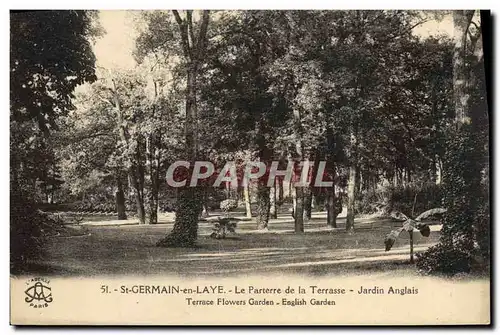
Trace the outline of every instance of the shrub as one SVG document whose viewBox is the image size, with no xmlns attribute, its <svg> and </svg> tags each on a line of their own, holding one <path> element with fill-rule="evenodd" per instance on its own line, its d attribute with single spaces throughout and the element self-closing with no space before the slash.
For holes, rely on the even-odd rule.
<svg viewBox="0 0 500 335">
<path fill-rule="evenodd" d="M 37 209 L 33 201 L 27 196 L 20 193 L 11 193 L 10 202 L 11 202 L 10 215 L 10 263 L 11 271 L 16 272 L 25 269 L 28 262 L 36 259 L 42 255 L 45 242 L 46 232 L 45 226 L 51 221 L 47 214 L 43 213 Z"/>
<path fill-rule="evenodd" d="M 226 213 L 238 207 L 238 203 L 237 200 L 233 199 L 225 199 L 227 200 L 223 200 L 220 204 L 220 209 L 224 212 Z"/>
<path fill-rule="evenodd" d="M 387 187 L 380 187 L 376 189 L 367 190 L 363 190 L 361 193 L 357 195 L 357 200 L 355 203 L 355 210 L 357 214 L 371 214 L 383 211 L 389 204 L 391 188 Z M 387 210 L 388 213 L 391 210 Z"/>
<path fill-rule="evenodd" d="M 416 264 L 420 271 L 425 274 L 441 273 L 451 275 L 458 273 L 470 271 L 470 255 L 466 252 L 458 248 L 451 246 L 443 246 L 442 244 L 438 244 L 431 247 L 425 252 L 416 254 Z"/>
<path fill-rule="evenodd" d="M 68 219 L 65 214 L 53 213 L 53 214 L 42 212 L 34 202 L 32 198 L 21 192 L 11 192 L 10 199 L 10 266 L 11 272 L 16 273 L 22 272 L 28 270 L 28 264 L 44 256 L 47 237 L 52 236 L 78 236 L 88 234 L 88 230 L 83 227 L 69 227 L 64 225 L 68 223 Z M 81 217 L 75 217 L 71 223 L 80 223 L 82 219 Z"/>
<path fill-rule="evenodd" d="M 413 185 L 405 187 L 397 187 L 392 189 L 389 195 L 389 204 L 390 211 L 394 210 L 398 210 L 409 214 L 422 212 L 429 208 L 442 207 L 442 187 L 439 185 L 428 183 L 421 185 Z"/>
<path fill-rule="evenodd" d="M 487 164 L 484 151 L 484 139 L 478 138 L 477 134 L 470 125 L 464 125 L 457 129 L 451 129 L 447 137 L 447 146 L 443 161 L 444 183 L 444 205 L 449 211 L 444 215 L 442 234 L 439 243 L 421 256 L 421 261 L 416 263 L 420 270 L 427 273 L 438 272 L 448 273 L 469 272 L 474 264 L 480 251 L 487 256 L 489 247 L 484 239 L 489 239 L 489 210 L 483 204 L 489 200 L 485 193 L 484 186 L 480 184 L 483 167 Z"/>
<path fill-rule="evenodd" d="M 429 183 L 421 185 L 409 185 L 405 187 L 401 186 L 394 187 L 390 186 L 379 187 L 375 189 L 362 191 L 358 196 L 356 204 L 356 212 L 362 214 L 382 213 L 387 214 L 395 210 L 409 214 L 422 212 L 429 208 L 442 207 L 442 186 Z"/>
<path fill-rule="evenodd" d="M 217 222 L 215 224 L 213 228 L 213 231 L 210 236 L 211 238 L 220 239 L 224 239 L 226 236 L 226 232 L 230 232 L 235 233 L 236 223 L 229 218 L 219 218 Z"/>
</svg>

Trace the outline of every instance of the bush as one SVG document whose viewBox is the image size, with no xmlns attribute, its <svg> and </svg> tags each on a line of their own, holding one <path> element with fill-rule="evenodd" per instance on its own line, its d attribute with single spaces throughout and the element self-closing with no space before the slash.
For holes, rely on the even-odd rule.
<svg viewBox="0 0 500 335">
<path fill-rule="evenodd" d="M 417 259 L 416 264 L 421 273 L 427 274 L 440 273 L 450 275 L 463 272 L 469 273 L 470 269 L 470 255 L 466 252 L 456 247 L 450 246 L 445 246 L 438 244 L 431 247 L 425 252 L 416 254 Z"/>
<path fill-rule="evenodd" d="M 238 201 L 234 199 L 225 199 L 227 200 L 223 200 L 220 204 L 220 209 L 224 212 L 226 213 L 238 207 Z"/>
<path fill-rule="evenodd" d="M 236 223 L 236 222 L 230 220 L 232 219 L 226 218 L 220 218 L 217 220 L 219 221 L 214 224 L 213 230 L 210 236 L 212 238 L 219 239 L 223 239 L 226 237 L 226 233 L 229 232 L 235 233 Z"/>
<path fill-rule="evenodd" d="M 28 262 L 36 259 L 42 256 L 45 242 L 46 233 L 44 229 L 46 224 L 51 220 L 48 215 L 41 212 L 37 209 L 34 203 L 28 196 L 18 193 L 11 193 L 10 202 L 11 202 L 10 215 L 10 263 L 11 271 L 16 272 L 25 269 Z"/>
<path fill-rule="evenodd" d="M 175 212 L 176 210 L 176 199 L 172 198 L 168 198 L 160 200 L 159 201 L 159 207 L 162 212 Z"/>
<path fill-rule="evenodd" d="M 481 183 L 483 170 L 487 163 L 484 148 L 484 139 L 480 138 L 471 125 L 464 125 L 457 129 L 451 129 L 447 137 L 447 146 L 443 161 L 444 183 L 444 205 L 448 210 L 444 216 L 442 234 L 439 243 L 422 255 L 422 260 L 417 265 L 421 271 L 429 273 L 436 272 L 450 273 L 469 272 L 475 265 L 479 265 L 478 256 L 486 257 L 486 262 L 482 262 L 483 266 L 488 263 L 489 247 L 489 208 L 483 204 L 489 201 L 486 191 Z"/>
<path fill-rule="evenodd" d="M 220 203 L 224 200 L 226 199 L 226 194 L 223 190 L 216 188 L 207 188 L 209 189 L 205 191 L 206 193 L 204 201 L 205 201 L 205 204 L 209 210 L 215 210 L 220 209 Z"/>
<path fill-rule="evenodd" d="M 45 244 L 48 236 L 79 236 L 88 234 L 88 230 L 83 227 L 69 227 L 64 225 L 68 223 L 68 219 L 66 215 L 58 213 L 51 214 L 42 212 L 34 202 L 32 198 L 20 192 L 11 192 L 10 203 L 11 201 L 10 214 L 10 268 L 12 273 L 18 273 L 28 270 L 28 264 L 44 256 L 45 252 Z M 80 223 L 81 217 L 75 217 L 71 223 Z"/>
<path fill-rule="evenodd" d="M 442 196 L 443 194 L 441 185 L 431 184 L 425 184 L 421 186 L 417 186 L 397 187 L 393 189 L 389 197 L 389 205 L 390 211 L 394 210 L 398 210 L 409 215 L 420 213 L 430 208 L 442 207 Z"/>
<path fill-rule="evenodd" d="M 362 214 L 382 213 L 386 214 L 395 210 L 400 211 L 408 215 L 420 213 L 430 208 L 442 207 L 442 197 L 443 193 L 440 185 L 428 183 L 423 185 L 409 185 L 405 187 L 401 186 L 395 187 L 391 186 L 381 187 L 371 190 L 365 190 L 358 196 L 358 200 L 356 206 L 356 212 Z"/>
<path fill-rule="evenodd" d="M 388 187 L 380 187 L 376 189 L 367 190 L 363 190 L 357 197 L 355 204 L 356 208 L 355 209 L 356 214 L 371 214 L 385 211 L 385 207 L 389 205 L 390 198 L 390 194 L 392 189 Z M 389 210 L 386 211 L 389 212 Z"/>
</svg>

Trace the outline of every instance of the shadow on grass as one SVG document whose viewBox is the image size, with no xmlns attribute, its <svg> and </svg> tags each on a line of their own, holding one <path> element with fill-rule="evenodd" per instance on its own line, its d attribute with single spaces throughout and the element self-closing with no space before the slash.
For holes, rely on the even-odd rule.
<svg viewBox="0 0 500 335">
<path fill-rule="evenodd" d="M 370 229 L 361 223 L 355 234 L 351 235 L 342 230 L 321 230 L 327 223 L 319 220 L 306 225 L 306 232 L 302 234 L 293 234 L 293 225 L 279 224 L 270 224 L 270 232 L 256 232 L 254 222 L 239 222 L 236 235 L 231 234 L 220 240 L 208 237 L 212 230 L 212 225 L 202 223 L 199 227 L 199 236 L 196 247 L 182 248 L 159 248 L 154 245 L 170 230 L 172 226 L 97 226 L 87 227 L 92 235 L 75 238 L 50 238 L 46 248 L 46 256 L 23 272 L 30 274 L 68 276 L 147 275 L 213 276 L 276 273 L 291 273 L 306 275 L 321 275 L 351 273 L 388 271 L 384 268 L 415 272 L 414 266 L 404 263 L 409 256 L 408 239 L 399 239 L 389 253 L 384 251 L 383 238 L 390 230 L 392 224 L 382 220 L 369 224 Z M 432 233 L 430 238 L 415 239 L 415 252 L 420 251 L 437 242 L 440 233 Z M 404 265 L 393 265 L 399 262 Z"/>
</svg>

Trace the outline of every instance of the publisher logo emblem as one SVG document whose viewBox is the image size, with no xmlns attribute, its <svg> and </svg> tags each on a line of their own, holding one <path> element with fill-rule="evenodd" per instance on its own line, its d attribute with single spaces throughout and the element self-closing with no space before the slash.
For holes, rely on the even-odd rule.
<svg viewBox="0 0 500 335">
<path fill-rule="evenodd" d="M 28 287 L 25 291 L 25 302 L 30 304 L 31 307 L 36 308 L 44 308 L 48 306 L 53 300 L 51 291 L 51 287 L 49 285 L 50 281 L 46 279 L 42 278 L 33 278 L 25 283 Z"/>
</svg>

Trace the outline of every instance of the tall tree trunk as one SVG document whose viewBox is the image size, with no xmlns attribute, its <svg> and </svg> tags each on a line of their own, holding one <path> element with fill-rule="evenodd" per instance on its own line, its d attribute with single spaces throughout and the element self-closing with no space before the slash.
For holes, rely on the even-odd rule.
<svg viewBox="0 0 500 335">
<path fill-rule="evenodd" d="M 159 182 L 159 150 L 157 146 L 159 145 L 159 137 L 157 133 L 153 133 L 147 138 L 146 145 L 146 181 L 147 207 L 147 224 L 158 224 L 158 204 Z"/>
<path fill-rule="evenodd" d="M 143 195 L 143 186 L 140 179 L 140 172 L 141 172 L 137 158 L 137 151 L 135 154 L 131 154 L 127 156 L 130 166 L 128 170 L 129 183 L 132 187 L 136 204 L 136 213 L 140 224 L 145 224 L 145 217 Z M 121 105 L 115 80 L 112 78 L 112 86 L 114 105 L 117 115 L 117 122 L 120 139 L 128 148 L 130 144 L 129 135 L 126 128 L 123 115 L 123 111 Z M 138 149 L 139 145 L 137 145 Z"/>
<path fill-rule="evenodd" d="M 348 189 L 347 195 L 348 197 L 347 209 L 346 226 L 346 230 L 351 234 L 354 230 L 354 219 L 355 213 L 356 179 L 356 169 L 354 165 L 349 168 Z"/>
<path fill-rule="evenodd" d="M 326 189 L 326 194 L 327 225 L 333 228 L 337 228 L 336 217 L 337 219 L 336 206 L 336 200 L 335 185 L 337 181 L 336 176 L 336 163 L 335 161 L 337 149 L 337 144 L 335 140 L 335 135 L 331 127 L 327 128 L 326 145 L 326 158 L 327 162 L 326 167 L 326 172 L 333 182 L 333 186 Z"/>
<path fill-rule="evenodd" d="M 320 149 L 317 147 L 314 153 L 314 157 L 310 157 L 314 160 L 314 164 L 312 169 L 311 178 L 307 188 L 305 189 L 304 200 L 304 217 L 310 220 L 312 216 L 313 200 L 314 195 L 316 190 L 314 186 L 315 181 L 318 171 L 320 160 Z"/>
<path fill-rule="evenodd" d="M 337 228 L 337 225 L 336 220 L 337 216 L 335 208 L 336 198 L 335 193 L 335 189 L 336 188 L 332 187 L 327 189 L 327 200 L 326 204 L 327 214 L 327 224 L 328 226 L 333 228 Z"/>
<path fill-rule="evenodd" d="M 207 29 L 209 21 L 209 11 L 203 10 L 201 16 L 201 22 L 199 26 L 199 31 L 195 34 L 191 10 L 187 10 L 185 19 L 181 18 L 177 10 L 171 10 L 179 27 L 180 38 L 184 59 L 186 61 L 187 75 L 185 105 L 186 115 L 184 132 L 185 134 L 185 146 L 186 160 L 190 162 L 190 166 L 188 176 L 188 181 L 192 174 L 195 160 L 196 161 L 198 153 L 198 135 L 197 92 L 197 76 L 201 59 L 202 59 L 206 50 L 207 36 Z M 163 239 L 156 244 L 159 246 L 170 246 L 174 247 L 185 246 L 192 246 L 196 243 L 198 228 L 198 219 L 199 215 L 202 210 L 202 198 L 197 187 L 192 187 L 186 186 L 178 190 L 176 218 L 172 231 Z"/>
<path fill-rule="evenodd" d="M 129 181 L 132 187 L 135 201 L 136 205 L 136 214 L 138 218 L 140 224 L 145 224 L 145 213 L 143 193 L 143 189 L 140 184 L 136 176 L 137 170 L 136 166 L 131 166 L 129 173 Z"/>
<path fill-rule="evenodd" d="M 482 145 L 479 134 L 474 131 L 475 125 L 469 126 L 474 117 L 474 113 L 470 103 L 471 83 L 472 76 L 470 63 L 472 63 L 471 59 L 467 57 L 467 33 L 475 11 L 453 10 L 454 33 L 453 76 L 453 93 L 455 112 L 455 129 L 451 130 L 453 137 L 461 137 L 461 143 L 452 138 L 448 141 L 444 159 L 443 174 L 444 204 L 448 210 L 444 217 L 441 239 L 443 249 L 450 249 L 455 248 L 467 255 L 466 259 L 468 267 L 472 261 L 471 256 L 474 252 L 475 244 L 474 224 L 478 219 L 479 209 L 481 201 L 481 169 L 482 161 L 477 158 L 483 156 L 480 154 Z"/>
<path fill-rule="evenodd" d="M 309 186 L 303 188 L 304 196 L 303 194 L 304 202 L 304 211 L 303 215 L 305 220 L 307 221 L 311 219 L 312 215 L 312 200 L 313 196 L 312 192 L 312 188 L 313 187 Z"/>
<path fill-rule="evenodd" d="M 270 217 L 273 219 L 277 219 L 277 215 L 276 196 L 276 181 L 275 183 L 270 189 Z"/>
<path fill-rule="evenodd" d="M 294 218 L 295 220 L 294 229 L 296 233 L 300 233 L 304 232 L 304 187 L 295 187 L 295 201 Z"/>
<path fill-rule="evenodd" d="M 259 180 L 257 190 L 257 215 L 256 219 L 257 223 L 257 229 L 262 230 L 268 229 L 268 225 L 270 209 L 270 188 L 267 187 L 265 180 Z"/>
<path fill-rule="evenodd" d="M 257 229 L 262 230 L 268 229 L 268 225 L 270 212 L 270 189 L 267 185 L 267 178 L 262 177 L 258 179 L 257 184 L 257 215 L 256 219 L 257 223 Z M 266 167 L 269 167 L 272 159 L 272 151 L 268 148 L 266 143 L 265 138 L 262 134 L 263 132 L 259 125 L 257 125 L 257 132 L 258 136 L 256 142 L 259 148 L 258 156 L 260 161 L 264 163 Z"/>
<path fill-rule="evenodd" d="M 362 181 L 363 183 L 360 165 L 356 163 L 356 172 L 355 170 L 356 177 L 355 188 L 355 192 L 356 194 L 360 194 L 361 191 Z"/>
<path fill-rule="evenodd" d="M 295 232 L 298 233 L 304 232 L 304 201 L 305 191 L 303 186 L 295 186 L 295 201 L 294 212 L 295 228 Z M 293 112 L 294 124 L 293 130 L 294 134 L 295 146 L 295 158 L 300 162 L 304 160 L 304 151 L 302 137 L 302 127 L 300 111 L 296 108 Z"/>
<path fill-rule="evenodd" d="M 283 182 L 283 178 L 277 178 L 277 201 L 278 205 L 282 205 L 284 200 L 284 191 Z"/>
<path fill-rule="evenodd" d="M 202 200 L 198 191 L 199 187 L 189 187 L 188 184 L 184 187 L 180 188 L 177 195 L 177 204 L 176 217 L 173 229 L 164 239 L 159 241 L 157 245 L 164 246 L 193 246 L 197 238 L 199 213 L 202 211 L 201 199 Z M 197 72 L 197 64 L 191 64 L 188 66 L 187 81 L 186 110 L 185 131 L 185 150 L 191 163 L 190 166 L 187 180 L 190 180 L 194 163 L 196 159 L 198 151 L 198 143 L 197 138 L 198 132 L 196 96 L 197 86 L 196 78 Z"/>
<path fill-rule="evenodd" d="M 283 184 L 283 179 L 278 177 L 277 176 L 275 184 L 276 188 L 276 213 L 278 213 L 279 212 L 284 200 L 283 195 L 284 197 Z"/>
<path fill-rule="evenodd" d="M 467 32 L 474 14 L 474 10 L 454 10 L 453 15 L 454 33 L 453 37 L 454 43 L 453 66 L 453 93 L 456 125 L 460 125 L 465 123 L 469 123 L 470 118 L 468 115 L 468 104 L 470 95 L 467 89 L 467 85 L 469 77 L 469 70 L 466 63 L 466 52 Z"/>
<path fill-rule="evenodd" d="M 357 125 L 351 134 L 351 153 L 350 162 L 348 183 L 347 188 L 348 194 L 346 224 L 346 231 L 350 233 L 354 233 L 355 204 L 357 185 L 357 167 L 358 163 L 357 148 Z"/>
<path fill-rule="evenodd" d="M 243 187 L 244 198 L 246 213 L 246 217 L 250 219 L 252 218 L 251 205 L 249 189 L 249 187 L 248 183 L 244 183 L 246 184 Z"/>
<path fill-rule="evenodd" d="M 117 177 L 117 190 L 115 196 L 116 200 L 116 204 L 117 216 L 118 220 L 125 220 L 127 219 L 125 202 L 125 197 L 123 188 L 123 184 L 120 176 L 118 174 Z"/>
<path fill-rule="evenodd" d="M 158 222 L 158 206 L 159 208 L 158 193 L 159 191 L 158 182 L 153 180 L 151 186 L 151 188 L 148 193 L 148 207 L 147 224 L 157 224 Z"/>
<path fill-rule="evenodd" d="M 139 136 L 137 139 L 136 151 L 134 159 L 135 163 L 135 177 L 137 181 L 137 186 L 136 190 L 138 195 L 136 200 L 140 202 L 140 206 L 138 212 L 139 220 L 141 224 L 146 224 L 145 198 L 144 192 L 145 190 L 145 168 L 143 162 L 142 155 L 145 151 L 146 142 L 142 136 Z"/>
</svg>

